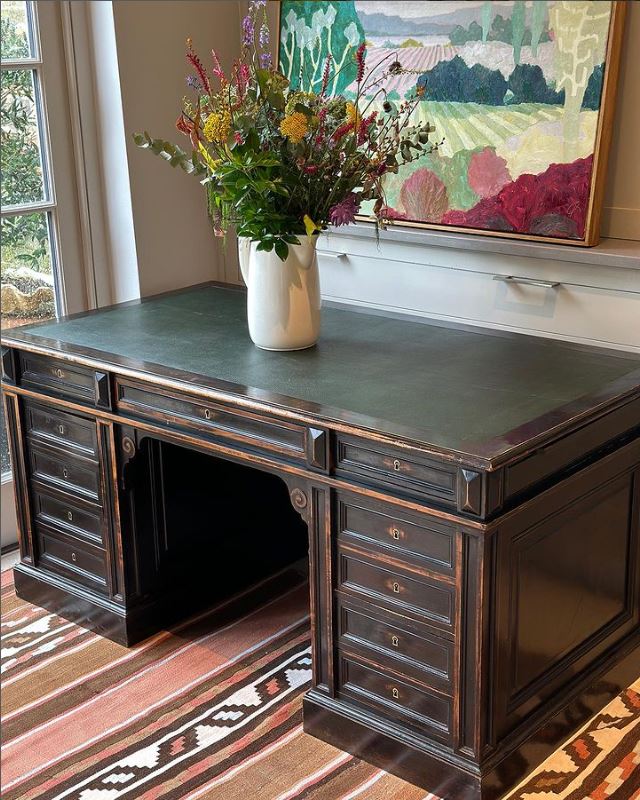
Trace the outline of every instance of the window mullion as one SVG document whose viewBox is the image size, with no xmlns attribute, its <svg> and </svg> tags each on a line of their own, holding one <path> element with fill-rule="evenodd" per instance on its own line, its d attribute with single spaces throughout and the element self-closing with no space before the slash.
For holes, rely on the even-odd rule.
<svg viewBox="0 0 640 800">
<path fill-rule="evenodd" d="M 9 217 L 45 211 L 50 211 L 56 207 L 56 202 L 52 200 L 18 205 L 2 206 L 1 217 Z"/>
</svg>

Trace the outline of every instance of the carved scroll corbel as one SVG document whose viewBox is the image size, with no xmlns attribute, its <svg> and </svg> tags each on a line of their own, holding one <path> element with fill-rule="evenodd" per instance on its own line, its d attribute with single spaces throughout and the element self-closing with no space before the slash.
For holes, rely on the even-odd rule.
<svg viewBox="0 0 640 800">
<path fill-rule="evenodd" d="M 308 525 L 310 521 L 311 505 L 307 491 L 297 486 L 292 486 L 288 484 L 290 500 L 294 508 L 300 515 Z"/>
</svg>

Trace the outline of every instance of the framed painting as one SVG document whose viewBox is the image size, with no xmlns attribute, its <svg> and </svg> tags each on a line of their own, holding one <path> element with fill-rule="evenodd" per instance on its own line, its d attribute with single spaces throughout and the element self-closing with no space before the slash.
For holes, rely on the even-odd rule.
<svg viewBox="0 0 640 800">
<path fill-rule="evenodd" d="M 318 88 L 326 56 L 330 53 L 336 68 L 329 90 L 352 100 L 355 96 L 354 50 L 365 41 L 368 71 L 381 73 L 392 57 L 402 63 L 402 73 L 385 78 L 383 95 L 360 99 L 381 112 L 384 100 L 397 103 L 417 94 L 421 97 L 414 113 L 416 120 L 432 122 L 440 148 L 385 177 L 386 217 L 395 224 L 591 246 L 597 243 L 613 117 L 625 2 L 601 0 L 343 0 L 307 2 L 284 0 L 280 1 L 278 65 L 294 86 Z M 371 219 L 369 208 L 358 219 Z"/>
</svg>

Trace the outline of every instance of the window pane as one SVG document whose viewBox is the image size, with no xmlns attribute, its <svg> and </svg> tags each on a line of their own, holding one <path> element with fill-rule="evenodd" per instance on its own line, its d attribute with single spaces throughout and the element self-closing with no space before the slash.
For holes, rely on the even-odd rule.
<svg viewBox="0 0 640 800">
<path fill-rule="evenodd" d="M 49 220 L 46 212 L 2 217 L 1 274 L 2 298 L 2 328 L 4 329 L 48 318 L 55 316 L 55 293 L 49 233 Z"/>
<path fill-rule="evenodd" d="M 34 70 L 2 70 L 1 108 L 1 149 L 0 154 L 2 178 L 1 201 L 3 206 L 43 201 L 46 197 L 43 179 L 43 171 L 41 153 L 41 143 L 38 126 L 35 99 Z"/>
<path fill-rule="evenodd" d="M 1 53 L 2 59 L 9 59 L 28 58 L 33 56 L 33 39 L 30 28 L 28 11 L 26 2 L 21 2 L 14 0 L 3 0 L 1 7 Z"/>
</svg>

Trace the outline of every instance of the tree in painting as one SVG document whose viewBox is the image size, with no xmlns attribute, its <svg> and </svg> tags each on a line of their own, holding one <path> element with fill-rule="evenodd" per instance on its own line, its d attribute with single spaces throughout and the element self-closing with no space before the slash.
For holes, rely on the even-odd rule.
<svg viewBox="0 0 640 800">
<path fill-rule="evenodd" d="M 280 38 L 280 65 L 285 75 L 293 85 L 299 84 L 302 89 L 318 90 L 322 83 L 322 73 L 327 54 L 331 54 L 335 65 L 335 75 L 330 87 L 331 94 L 340 94 L 356 77 L 356 67 L 353 57 L 354 50 L 364 39 L 364 31 L 352 2 L 289 2 L 284 4 Z"/>
<path fill-rule="evenodd" d="M 353 98 L 354 85 L 349 52 L 366 41 L 368 66 L 374 70 L 396 57 L 404 68 L 385 82 L 386 94 L 360 99 L 381 114 L 383 100 L 396 103 L 420 93 L 423 99 L 414 113 L 415 121 L 433 121 L 438 140 L 445 139 L 437 151 L 419 164 L 408 164 L 385 178 L 389 218 L 492 231 L 580 240 L 584 240 L 612 7 L 610 0 L 464 0 L 449 2 L 399 0 L 307 3 L 283 0 L 282 4 L 280 65 L 294 82 L 299 74 L 318 83 L 323 58 L 328 52 L 343 69 L 335 89 Z M 306 42 L 305 64 L 291 63 L 291 45 L 296 35 Z M 327 13 L 335 17 L 332 32 L 326 27 Z"/>
<path fill-rule="evenodd" d="M 579 117 L 588 83 L 594 69 L 604 61 L 611 3 L 607 2 L 592 2 L 588 0 L 564 0 L 564 2 L 556 2 L 550 13 L 550 22 L 555 34 L 558 71 L 557 87 L 565 91 L 564 115 L 563 124 L 565 159 L 574 158 L 580 133 Z"/>
</svg>

